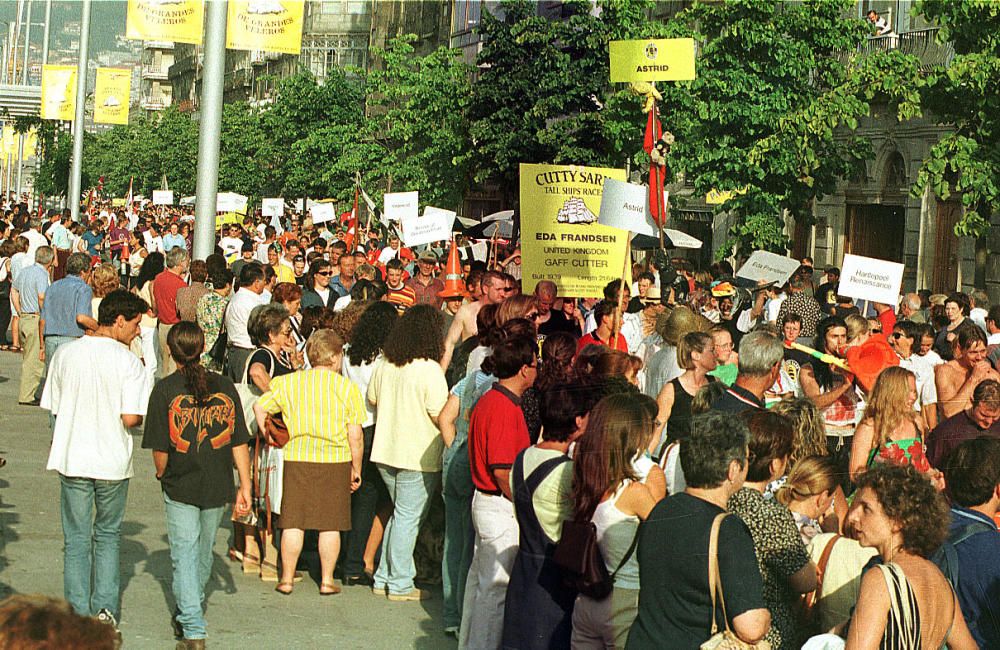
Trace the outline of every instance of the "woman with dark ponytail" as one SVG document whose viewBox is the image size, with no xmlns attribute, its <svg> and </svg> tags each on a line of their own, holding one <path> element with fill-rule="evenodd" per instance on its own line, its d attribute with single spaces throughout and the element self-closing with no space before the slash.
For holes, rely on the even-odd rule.
<svg viewBox="0 0 1000 650">
<path fill-rule="evenodd" d="M 173 568 L 173 591 L 177 605 L 174 617 L 175 631 L 187 641 L 206 638 L 206 623 L 202 607 L 205 586 L 210 574 L 215 536 L 227 505 L 232 502 L 236 517 L 250 514 L 251 497 L 250 463 L 247 445 L 249 437 L 238 395 L 231 379 L 207 370 L 199 363 L 205 344 L 204 334 L 198 324 L 181 320 L 167 335 L 168 351 L 179 369 L 155 384 L 149 399 L 142 447 L 152 450 L 156 474 L 161 483 L 165 505 L 168 537 Z M 238 494 L 234 489 L 232 467 L 235 462 L 240 480 Z"/>
</svg>

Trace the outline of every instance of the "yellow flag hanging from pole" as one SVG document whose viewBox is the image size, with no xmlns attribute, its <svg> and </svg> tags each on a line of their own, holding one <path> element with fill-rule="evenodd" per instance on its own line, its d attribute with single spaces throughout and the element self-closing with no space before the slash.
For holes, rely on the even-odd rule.
<svg viewBox="0 0 1000 650">
<path fill-rule="evenodd" d="M 129 111 L 130 95 L 131 71 L 127 69 L 113 68 L 97 68 L 94 96 L 94 123 L 117 124 L 127 124 Z"/>
<path fill-rule="evenodd" d="M 299 55 L 301 50 L 304 9 L 304 0 L 229 0 L 228 5 L 227 32 L 226 47 L 230 49 L 245 50 L 258 50 Z"/>
<path fill-rule="evenodd" d="M 203 19 L 204 13 L 203 0 L 128 0 L 126 23 L 126 38 L 136 40 L 171 41 L 198 45 L 202 44 Z"/>
<path fill-rule="evenodd" d="M 77 77 L 77 67 L 69 65 L 53 65 L 45 64 L 42 71 L 42 81 L 40 115 L 41 119 L 47 119 L 73 121 L 75 114 L 76 89 Z"/>
</svg>

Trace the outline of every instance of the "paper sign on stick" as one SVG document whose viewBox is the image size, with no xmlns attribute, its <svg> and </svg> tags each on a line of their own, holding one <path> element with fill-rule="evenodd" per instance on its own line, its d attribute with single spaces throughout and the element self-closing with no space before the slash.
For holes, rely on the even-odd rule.
<svg viewBox="0 0 1000 650">
<path fill-rule="evenodd" d="M 409 218 L 418 216 L 418 191 L 411 192 L 389 193 L 384 194 L 384 198 L 383 221 L 387 223 L 390 221 L 399 221 Z"/>
<path fill-rule="evenodd" d="M 755 251 L 737 272 L 736 277 L 748 279 L 755 282 L 761 280 L 768 282 L 773 282 L 779 285 L 783 285 L 799 267 L 800 263 L 796 260 L 766 251 Z"/>
<path fill-rule="evenodd" d="M 154 190 L 152 193 L 153 196 L 152 201 L 154 205 L 172 205 L 174 201 L 173 191 L 169 190 Z"/>
<path fill-rule="evenodd" d="M 401 221 L 403 243 L 409 248 L 437 241 L 450 239 L 456 213 L 452 211 L 427 206 L 422 217 L 408 217 Z"/>
<path fill-rule="evenodd" d="M 629 231 L 635 234 L 641 234 L 657 237 L 657 228 L 649 211 L 648 203 L 648 187 L 609 178 L 605 180 L 598 220 L 601 224 Z M 668 193 L 664 191 L 664 196 L 668 198 Z"/>
<path fill-rule="evenodd" d="M 904 271 L 904 264 L 878 259 L 849 254 L 845 254 L 837 294 L 895 306 L 898 299 Z"/>
<path fill-rule="evenodd" d="M 531 291 L 539 280 L 553 280 L 557 285 L 560 295 L 579 297 L 600 297 L 607 282 L 621 278 L 625 262 L 625 250 L 629 234 L 622 230 L 602 225 L 598 221 L 604 184 L 607 178 L 625 181 L 625 170 L 564 165 L 520 164 L 520 191 L 522 246 L 522 275 L 526 291 Z"/>
<path fill-rule="evenodd" d="M 678 81 L 695 79 L 695 53 L 694 40 L 690 38 L 678 38 L 676 39 L 662 39 L 615 41 L 609 42 L 610 66 L 611 82 L 660 81 Z"/>
<path fill-rule="evenodd" d="M 283 216 L 285 204 L 283 198 L 262 198 L 262 216 L 271 217 L 278 217 Z"/>
<path fill-rule="evenodd" d="M 311 206 L 310 210 L 312 217 L 313 224 L 324 223 L 336 219 L 334 204 L 330 203 L 317 203 Z"/>
</svg>

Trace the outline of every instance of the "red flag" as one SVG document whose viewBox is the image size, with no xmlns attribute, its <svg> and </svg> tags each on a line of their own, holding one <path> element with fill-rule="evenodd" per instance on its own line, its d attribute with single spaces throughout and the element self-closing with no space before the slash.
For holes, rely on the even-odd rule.
<svg viewBox="0 0 1000 650">
<path fill-rule="evenodd" d="M 353 205 L 348 222 L 348 229 L 345 236 L 345 242 L 350 250 L 353 252 L 357 250 L 357 240 L 358 212 L 359 190 L 356 184 L 355 195 Z"/>
<path fill-rule="evenodd" d="M 654 162 L 651 157 L 649 172 L 649 203 L 650 213 L 657 224 L 661 227 L 666 223 L 666 207 L 663 199 L 665 176 L 665 167 Z M 662 135 L 662 127 L 657 115 L 655 102 L 648 114 L 643 147 L 647 154 L 651 155 Z"/>
</svg>

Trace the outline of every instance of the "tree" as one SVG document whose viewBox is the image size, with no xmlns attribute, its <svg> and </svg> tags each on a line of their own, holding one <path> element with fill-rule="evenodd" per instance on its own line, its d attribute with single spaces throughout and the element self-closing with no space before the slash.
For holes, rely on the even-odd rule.
<svg viewBox="0 0 1000 650">
<path fill-rule="evenodd" d="M 190 115 L 182 112 L 175 106 L 169 106 L 160 115 L 155 127 L 146 131 L 148 137 L 152 138 L 159 155 L 159 172 L 154 183 L 143 188 L 144 192 L 159 188 L 163 176 L 165 175 L 169 186 L 177 196 L 191 195 L 195 193 L 197 176 L 198 126 L 193 120 Z"/>
<path fill-rule="evenodd" d="M 662 87 L 664 124 L 678 139 L 668 159 L 671 172 L 683 172 L 700 196 L 714 189 L 735 193 L 721 208 L 738 217 L 718 255 L 742 257 L 757 249 L 785 252 L 788 243 L 784 231 L 784 213 L 809 223 L 814 200 L 834 191 L 837 180 L 848 175 L 857 163 L 871 154 L 868 143 L 849 132 L 834 133 L 840 124 L 854 130 L 883 85 L 892 89 L 898 73 L 879 79 L 877 74 L 899 67 L 911 70 L 913 62 L 897 52 L 862 60 L 852 55 L 866 35 L 865 21 L 850 17 L 854 0 L 810 0 L 784 3 L 777 0 L 733 0 L 722 3 L 697 3 L 674 19 L 679 32 L 689 32 L 699 43 L 696 80 Z M 901 88 L 891 92 L 904 117 L 915 113 L 914 96 Z"/>
<path fill-rule="evenodd" d="M 954 130 L 935 144 L 920 169 L 913 192 L 917 197 L 929 188 L 944 201 L 954 192 L 960 193 L 965 212 L 955 227 L 955 235 L 977 237 L 975 287 L 985 288 L 987 248 L 985 236 L 989 233 L 991 217 L 1000 207 L 1000 102 L 996 90 L 1000 81 L 1000 4 L 972 0 L 923 0 L 917 7 L 927 19 L 940 25 L 938 40 L 952 42 L 956 55 L 949 64 L 938 66 L 928 78 L 922 93 L 923 104 L 940 122 L 952 125 Z"/>
<path fill-rule="evenodd" d="M 470 92 L 469 67 L 462 62 L 456 50 L 442 47 L 425 56 L 416 56 L 412 44 L 417 38 L 411 34 L 391 41 L 387 49 L 373 48 L 372 55 L 381 63 L 369 70 L 366 79 L 368 114 L 362 151 L 368 158 L 368 164 L 359 168 L 366 180 L 366 185 L 384 191 L 420 189 L 422 203 L 454 208 L 458 207 L 468 183 L 470 168 L 467 110 Z"/>
<path fill-rule="evenodd" d="M 269 149 L 267 145 L 269 134 L 264 130 L 262 113 L 245 102 L 226 103 L 223 108 L 220 143 L 219 190 L 236 192 L 248 196 L 268 196 L 280 189 L 280 185 L 269 166 Z"/>
<path fill-rule="evenodd" d="M 676 31 L 676 26 L 646 19 L 655 2 L 610 0 L 600 1 L 596 12 L 590 2 L 580 0 L 564 3 L 562 20 L 550 20 L 537 14 L 537 4 L 526 0 L 504 0 L 497 15 L 484 13 L 479 31 L 485 41 L 477 61 L 480 76 L 473 86 L 469 110 L 476 181 L 497 180 L 511 204 L 517 194 L 520 163 L 564 163 L 621 167 L 641 149 L 643 116 L 626 88 L 610 85 L 607 43 L 611 40 L 667 36 Z"/>
</svg>

